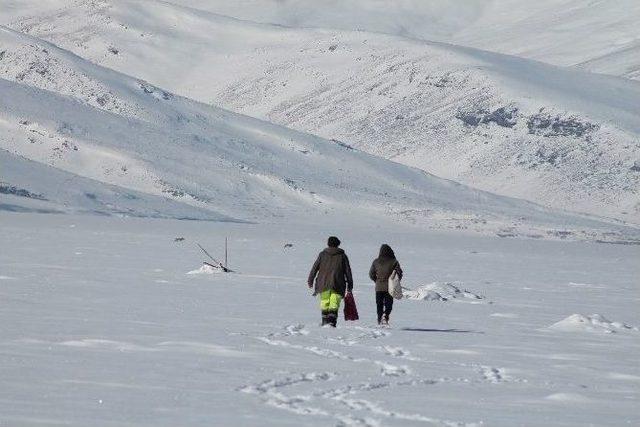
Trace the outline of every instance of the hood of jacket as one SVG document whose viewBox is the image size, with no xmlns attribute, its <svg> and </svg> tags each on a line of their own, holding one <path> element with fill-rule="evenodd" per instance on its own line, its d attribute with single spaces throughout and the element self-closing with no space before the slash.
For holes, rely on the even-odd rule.
<svg viewBox="0 0 640 427">
<path fill-rule="evenodd" d="M 322 251 L 330 255 L 339 255 L 344 254 L 344 250 L 340 248 L 333 247 L 329 247 L 325 248 L 324 251 Z"/>
<path fill-rule="evenodd" d="M 394 252 L 390 246 L 386 244 L 384 244 L 380 246 L 379 258 L 388 258 L 395 259 L 395 255 Z"/>
</svg>

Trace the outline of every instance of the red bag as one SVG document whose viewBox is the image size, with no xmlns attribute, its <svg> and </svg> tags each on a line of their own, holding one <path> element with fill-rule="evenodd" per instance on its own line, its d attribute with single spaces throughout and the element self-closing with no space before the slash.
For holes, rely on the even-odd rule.
<svg viewBox="0 0 640 427">
<path fill-rule="evenodd" d="M 359 319 L 358 313 L 355 301 L 353 294 L 350 292 L 345 295 L 344 302 L 345 302 L 344 311 L 344 315 L 345 321 L 354 321 Z"/>
</svg>

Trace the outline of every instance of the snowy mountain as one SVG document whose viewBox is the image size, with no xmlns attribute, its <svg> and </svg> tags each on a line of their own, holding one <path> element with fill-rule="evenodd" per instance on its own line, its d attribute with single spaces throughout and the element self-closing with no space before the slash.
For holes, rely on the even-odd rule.
<svg viewBox="0 0 640 427">
<path fill-rule="evenodd" d="M 3 168 L 3 192 L 39 205 L 34 208 L 14 208 L 65 211 L 60 205 L 79 211 L 92 211 L 140 216 L 240 220 L 352 214 L 363 217 L 381 217 L 421 223 L 434 228 L 451 228 L 552 237 L 603 238 L 630 237 L 631 230 L 590 219 L 549 211 L 528 202 L 492 195 L 426 174 L 421 171 L 365 154 L 338 142 L 332 142 L 185 99 L 143 81 L 103 68 L 53 45 L 6 28 L 0 31 L 4 54 L 0 66 L 2 92 L 11 102 L 2 106 L 2 160 L 13 166 Z M 58 206 L 40 207 L 45 200 Z M 618 237 L 606 233 L 618 228 Z"/>
<path fill-rule="evenodd" d="M 5 19 L 14 28 L 51 41 L 91 61 L 143 79 L 171 92 L 317 135 L 487 191 L 530 200 L 551 207 L 616 218 L 640 224 L 640 83 L 626 79 L 593 74 L 480 50 L 368 32 L 285 28 L 230 18 L 196 8 L 232 14 L 248 20 L 256 18 L 288 25 L 315 25 L 352 28 L 340 19 L 357 19 L 368 24 L 361 28 L 398 33 L 389 28 L 379 28 L 379 9 L 359 7 L 365 15 L 338 12 L 351 2 L 313 14 L 319 6 L 296 2 L 293 8 L 283 8 L 290 3 L 252 2 L 135 2 L 123 1 L 80 2 L 36 13 L 16 12 Z M 472 32 L 471 21 L 483 28 L 502 28 L 494 25 L 480 25 L 478 20 L 502 16 L 490 11 L 498 5 L 478 1 L 468 17 L 453 19 L 445 33 Z M 419 3 L 391 9 L 390 16 L 408 23 L 407 10 L 418 9 L 417 16 L 448 17 L 446 3 Z M 523 33 L 536 34 L 545 21 L 531 19 L 545 9 L 541 3 L 536 13 L 517 8 L 531 25 L 516 25 Z M 575 11 L 574 24 L 587 22 L 579 16 L 595 12 L 582 4 L 564 2 L 557 12 Z M 600 1 L 598 8 L 606 8 L 599 22 L 615 22 L 618 9 Z M 516 36 L 507 38 L 518 46 L 532 46 Z M 580 58 L 595 58 L 599 53 L 592 52 Z M 634 16 L 634 6 L 624 18 Z"/>
<path fill-rule="evenodd" d="M 347 146 L 324 140 L 181 98 L 147 83 L 95 65 L 50 44 L 4 28 L 0 33 L 4 52 L 0 70 L 2 91 L 11 102 L 3 106 L 3 163 L 16 164 L 3 170 L 5 193 L 18 194 L 20 189 L 40 196 L 29 199 L 48 199 L 80 209 L 141 215 L 164 216 L 217 219 L 228 218 L 247 220 L 262 218 L 354 211 L 425 222 L 442 227 L 444 217 L 449 227 L 496 228 L 530 221 L 561 226 L 575 221 L 570 216 L 553 214 L 531 204 L 488 194 L 437 178 L 413 169 L 356 151 Z M 183 204 L 176 214 L 157 208 L 162 196 Z M 151 201 L 140 212 L 142 194 Z M 16 155 L 37 163 L 16 162 Z M 597 225 L 596 221 L 582 220 L 583 224 Z M 497 223 L 488 227 L 485 222 L 493 220 Z M 176 203 L 170 203 L 171 211 L 177 209 Z M 30 165 L 37 169 L 26 173 Z"/>
<path fill-rule="evenodd" d="M 318 28 L 375 32 L 425 40 L 445 42 L 519 56 L 563 66 L 573 66 L 591 71 L 636 79 L 640 78 L 640 29 L 636 24 L 640 16 L 640 3 L 634 0 L 610 1 L 575 0 L 466 0 L 461 8 L 458 2 L 438 0 L 398 0 L 391 2 L 360 0 L 334 0 L 319 2 L 311 0 L 242 0 L 230 2 L 223 0 L 173 0 L 169 2 L 241 19 L 298 28 Z"/>
</svg>

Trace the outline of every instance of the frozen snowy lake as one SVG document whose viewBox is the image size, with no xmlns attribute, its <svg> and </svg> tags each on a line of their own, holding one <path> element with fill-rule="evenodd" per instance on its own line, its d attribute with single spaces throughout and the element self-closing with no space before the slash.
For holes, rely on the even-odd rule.
<svg viewBox="0 0 640 427">
<path fill-rule="evenodd" d="M 300 226 L 293 224 L 242 224 L 81 216 L 0 213 L 0 425 L 144 426 L 389 425 L 640 425 L 639 398 L 640 310 L 640 247 L 576 242 L 507 239 L 450 233 L 437 233 L 401 226 Z M 362 320 L 329 329 L 319 327 L 319 311 L 305 284 L 308 269 L 330 233 L 339 235 L 350 258 L 356 279 L 355 294 Z M 440 290 L 447 282 L 482 298 L 462 297 L 444 301 L 415 299 L 396 302 L 390 329 L 376 329 L 373 289 L 365 273 L 382 242 L 392 244 L 406 273 L 405 285 L 411 288 L 431 284 Z M 185 274 L 200 267 L 203 259 L 195 241 L 219 255 L 225 235 L 230 238 L 230 264 L 239 274 Z"/>
</svg>

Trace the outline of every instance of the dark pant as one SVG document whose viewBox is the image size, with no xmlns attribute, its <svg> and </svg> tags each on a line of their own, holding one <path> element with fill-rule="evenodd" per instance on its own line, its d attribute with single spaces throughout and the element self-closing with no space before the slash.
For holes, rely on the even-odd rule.
<svg viewBox="0 0 640 427">
<path fill-rule="evenodd" d="M 393 302 L 393 297 L 386 291 L 376 291 L 376 299 L 378 322 L 382 319 L 383 313 L 387 319 L 392 310 Z"/>
</svg>

